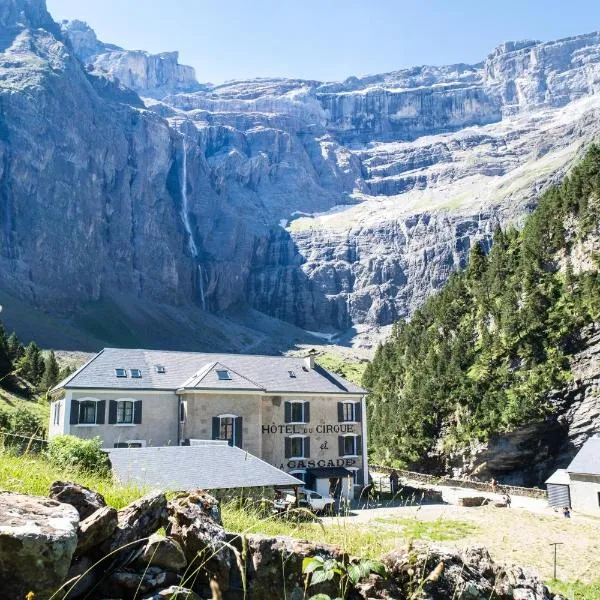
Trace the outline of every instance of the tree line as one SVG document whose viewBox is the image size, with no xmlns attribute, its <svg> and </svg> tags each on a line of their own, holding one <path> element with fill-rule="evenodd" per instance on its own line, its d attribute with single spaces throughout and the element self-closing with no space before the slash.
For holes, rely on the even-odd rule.
<svg viewBox="0 0 600 600">
<path fill-rule="evenodd" d="M 14 377 L 18 377 L 24 380 L 37 392 L 46 393 L 65 377 L 73 371 L 71 367 L 60 368 L 53 350 L 44 354 L 38 345 L 33 341 L 25 346 L 21 342 L 14 331 L 8 336 L 2 323 L 0 321 L 0 387 L 10 387 Z"/>
<path fill-rule="evenodd" d="M 600 148 L 593 145 L 562 184 L 542 194 L 537 207 L 527 219 L 522 229 L 496 230 L 489 253 L 479 244 L 472 245 L 467 268 L 450 277 L 440 292 L 429 298 L 410 320 L 396 323 L 388 340 L 379 347 L 363 378 L 363 384 L 369 390 L 370 450 L 374 460 L 396 465 L 419 465 L 430 454 L 446 455 L 469 444 L 473 440 L 485 440 L 492 434 L 551 417 L 557 409 L 550 400 L 549 391 L 564 385 L 571 377 L 569 356 L 579 348 L 581 327 L 600 318 L 600 256 L 592 256 L 596 268 L 584 270 L 571 262 L 570 250 L 598 227 L 600 216 Z"/>
</svg>

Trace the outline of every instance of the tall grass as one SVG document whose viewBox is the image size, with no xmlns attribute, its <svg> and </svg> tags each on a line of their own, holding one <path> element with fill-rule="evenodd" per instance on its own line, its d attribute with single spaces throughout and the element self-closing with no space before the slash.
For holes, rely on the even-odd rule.
<svg viewBox="0 0 600 600">
<path fill-rule="evenodd" d="M 561 594 L 568 600 L 600 600 L 600 580 L 595 583 L 587 584 L 578 581 L 574 582 L 565 582 L 554 580 L 546 582 L 546 584 L 552 592 Z"/>
<path fill-rule="evenodd" d="M 59 480 L 69 480 L 83 485 L 101 493 L 109 505 L 119 509 L 141 497 L 147 490 L 130 486 L 123 486 L 106 477 L 92 474 L 72 468 L 59 468 L 52 463 L 42 455 L 32 454 L 17 455 L 8 450 L 0 450 L 0 489 L 20 493 L 47 496 L 52 482 Z"/>
</svg>

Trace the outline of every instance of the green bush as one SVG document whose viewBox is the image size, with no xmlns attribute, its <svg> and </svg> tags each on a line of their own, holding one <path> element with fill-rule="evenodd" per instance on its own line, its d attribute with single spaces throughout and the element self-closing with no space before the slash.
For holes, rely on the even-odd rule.
<svg viewBox="0 0 600 600">
<path fill-rule="evenodd" d="M 107 454 L 102 451 L 100 438 L 95 438 L 88 440 L 81 439 L 70 435 L 57 436 L 50 440 L 48 447 L 48 457 L 53 463 L 62 468 L 70 467 L 74 467 L 84 471 L 101 475 L 107 475 L 110 470 L 110 463 Z"/>
</svg>

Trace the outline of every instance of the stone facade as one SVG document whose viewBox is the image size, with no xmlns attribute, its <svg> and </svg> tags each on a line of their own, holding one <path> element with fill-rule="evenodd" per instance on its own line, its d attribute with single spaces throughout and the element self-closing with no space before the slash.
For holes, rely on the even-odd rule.
<svg viewBox="0 0 600 600">
<path fill-rule="evenodd" d="M 172 389 L 82 389 L 71 383 L 67 383 L 65 396 L 52 402 L 49 431 L 50 437 L 62 434 L 69 434 L 88 439 L 99 437 L 105 448 L 183 445 L 194 445 L 199 440 L 225 440 L 304 481 L 308 487 L 322 494 L 349 497 L 368 480 L 364 389 L 353 388 L 342 393 L 293 392 L 289 391 L 277 394 L 258 387 L 252 390 L 203 388 L 176 386 Z M 314 362 L 300 362 L 304 368 L 291 381 L 316 373 Z M 105 384 L 117 386 L 126 380 L 130 386 L 134 380 L 114 378 L 110 367 Z M 145 370 L 139 377 L 151 383 L 149 373 Z"/>
</svg>

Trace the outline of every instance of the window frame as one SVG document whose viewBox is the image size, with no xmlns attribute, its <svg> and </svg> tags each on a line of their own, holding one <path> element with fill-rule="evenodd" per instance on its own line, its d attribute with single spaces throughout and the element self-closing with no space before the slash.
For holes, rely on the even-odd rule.
<svg viewBox="0 0 600 600">
<path fill-rule="evenodd" d="M 344 452 L 343 457 L 356 457 L 360 455 L 357 448 L 358 434 L 346 434 L 341 436 L 344 440 Z M 346 452 L 346 439 L 353 439 L 353 448 L 354 452 L 350 453 Z"/>
<path fill-rule="evenodd" d="M 216 369 L 216 372 L 218 381 L 228 381 L 232 380 L 231 374 L 229 370 L 227 369 Z"/>
<path fill-rule="evenodd" d="M 54 405 L 53 418 L 53 424 L 56 425 L 60 425 L 60 423 L 61 401 L 56 401 Z"/>
<path fill-rule="evenodd" d="M 222 422 L 223 419 L 231 419 L 232 423 L 231 424 L 232 435 L 231 439 L 219 437 L 215 438 L 215 440 L 222 441 L 227 441 L 230 445 L 235 446 L 236 436 L 236 421 L 239 417 L 239 415 L 228 413 L 215 416 L 219 419 L 219 436 L 221 435 L 222 427 L 223 427 Z"/>
<path fill-rule="evenodd" d="M 307 471 L 306 469 L 294 469 L 290 471 L 288 471 L 289 475 L 291 475 L 299 479 L 306 485 L 306 481 Z"/>
<path fill-rule="evenodd" d="M 286 436 L 291 440 L 290 445 L 290 453 L 291 455 L 288 460 L 297 460 L 309 458 L 310 457 L 305 456 L 305 450 L 306 448 L 305 439 L 309 437 L 308 435 L 302 435 L 294 435 Z M 293 453 L 293 445 L 295 440 L 300 440 L 301 448 L 301 454 L 297 455 Z"/>
<path fill-rule="evenodd" d="M 115 374 L 115 376 L 118 378 L 126 378 L 128 377 L 127 373 L 127 369 L 118 367 L 120 368 L 114 368 Z"/>
<path fill-rule="evenodd" d="M 77 425 L 86 426 L 90 426 L 97 425 L 98 417 L 98 400 L 90 399 L 83 399 L 78 401 L 78 420 Z M 93 404 L 94 410 L 94 417 L 93 421 L 83 421 L 81 417 L 82 417 L 82 409 L 87 408 Z"/>
<path fill-rule="evenodd" d="M 358 402 L 354 401 L 342 401 L 342 409 L 343 421 L 341 422 L 348 423 L 354 423 L 358 422 L 356 418 L 357 406 Z M 352 419 L 346 419 L 346 410 L 351 407 Z"/>
<path fill-rule="evenodd" d="M 134 425 L 135 404 L 135 400 L 129 399 L 116 399 L 117 404 L 116 417 L 116 421 L 115 425 Z M 128 421 L 123 420 L 119 420 L 120 410 L 121 405 L 125 405 L 126 404 L 131 404 L 131 419 Z M 124 409 L 122 414 L 125 414 Z"/>
<path fill-rule="evenodd" d="M 346 467 L 347 469 L 348 470 L 352 472 L 352 484 L 355 486 L 360 485 L 357 480 L 359 472 L 360 472 L 361 468 L 359 467 Z"/>
<path fill-rule="evenodd" d="M 142 377 L 142 373 L 141 369 L 137 368 L 132 368 L 128 371 L 130 371 L 130 377 L 133 379 L 141 379 Z"/>
<path fill-rule="evenodd" d="M 290 422 L 287 424 L 308 424 L 306 417 L 307 410 L 306 409 L 306 404 L 310 401 L 300 400 L 290 400 Z M 300 406 L 301 414 L 302 417 L 301 420 L 294 420 L 294 407 L 298 405 Z"/>
<path fill-rule="evenodd" d="M 179 423 L 185 423 L 187 418 L 187 405 L 186 401 L 182 400 L 179 405 Z"/>
<path fill-rule="evenodd" d="M 166 367 L 163 365 L 155 365 L 155 372 L 158 374 L 165 374 L 166 372 Z"/>
</svg>

